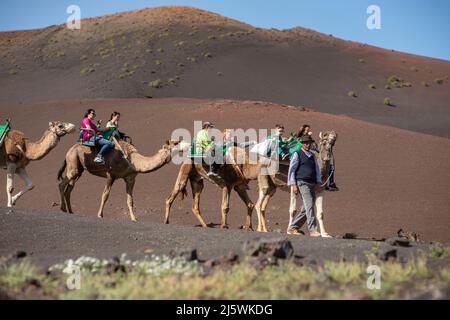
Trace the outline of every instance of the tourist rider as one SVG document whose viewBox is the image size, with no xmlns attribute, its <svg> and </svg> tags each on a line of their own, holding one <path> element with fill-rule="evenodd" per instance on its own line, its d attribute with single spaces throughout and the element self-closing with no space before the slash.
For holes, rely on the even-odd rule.
<svg viewBox="0 0 450 320">
<path fill-rule="evenodd" d="M 203 129 L 198 132 L 196 140 L 196 153 L 206 155 L 206 157 L 212 158 L 215 157 L 215 145 L 214 140 L 210 138 L 210 130 L 215 126 L 210 122 L 204 122 L 202 128 Z M 215 177 L 219 177 L 218 172 L 221 166 L 221 165 L 215 162 L 211 162 L 209 168 L 208 176 Z"/>
<path fill-rule="evenodd" d="M 110 140 L 104 139 L 100 132 L 99 128 L 92 122 L 96 118 L 96 113 L 94 109 L 88 109 L 84 116 L 84 118 L 81 123 L 81 128 L 86 129 L 83 133 L 82 141 L 85 142 L 91 140 L 91 141 L 95 138 L 94 142 L 96 146 L 101 147 L 97 155 L 94 160 L 95 163 L 104 164 L 104 157 L 110 150 L 114 149 L 115 145 Z"/>
</svg>

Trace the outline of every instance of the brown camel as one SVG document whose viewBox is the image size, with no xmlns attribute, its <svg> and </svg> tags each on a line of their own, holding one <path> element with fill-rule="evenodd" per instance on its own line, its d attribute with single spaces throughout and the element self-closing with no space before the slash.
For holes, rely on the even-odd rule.
<svg viewBox="0 0 450 320">
<path fill-rule="evenodd" d="M 61 198 L 61 211 L 66 212 L 73 213 L 70 200 L 71 193 L 76 183 L 85 169 L 93 175 L 108 179 L 102 195 L 101 204 L 98 213 L 98 218 L 103 218 L 103 212 L 105 204 L 109 197 L 110 192 L 114 182 L 118 179 L 122 179 L 126 182 L 127 203 L 131 220 L 137 222 L 134 212 L 133 192 L 136 176 L 141 173 L 149 173 L 157 170 L 171 161 L 172 157 L 172 152 L 181 151 L 180 149 L 190 147 L 187 143 L 171 141 L 167 141 L 155 155 L 148 157 L 141 155 L 132 144 L 123 141 L 119 141 L 120 146 L 116 146 L 117 149 L 110 151 L 105 157 L 105 164 L 98 164 L 94 162 L 95 152 L 91 147 L 77 144 L 71 147 L 67 153 L 64 163 L 58 173 L 59 187 Z M 124 154 L 121 150 L 125 152 L 126 158 Z M 65 169 L 65 176 L 63 173 Z"/>
<path fill-rule="evenodd" d="M 219 179 L 208 177 L 207 174 L 208 167 L 206 165 L 194 163 L 191 159 L 188 159 L 181 165 L 177 179 L 171 194 L 166 199 L 166 203 L 164 223 L 169 225 L 169 216 L 171 207 L 178 194 L 182 193 L 182 200 L 187 194 L 186 188 L 188 180 L 190 182 L 193 194 L 194 202 L 192 210 L 202 226 L 207 227 L 201 214 L 200 207 L 200 196 L 204 186 L 204 179 L 209 180 L 222 189 L 222 198 L 221 213 L 222 215 L 221 228 L 226 229 L 228 228 L 227 218 L 229 210 L 230 192 L 234 189 L 245 204 L 247 208 L 247 216 L 245 229 L 252 230 L 252 213 L 254 206 L 247 193 L 248 181 L 256 179 L 259 171 L 259 166 L 250 164 L 246 161 L 241 161 L 241 157 L 247 158 L 245 151 L 240 148 L 234 147 L 229 149 L 229 154 L 233 155 L 234 159 L 232 163 L 241 163 L 241 165 L 226 163 L 218 171 L 220 177 Z"/>
<path fill-rule="evenodd" d="M 229 153 L 234 155 L 234 163 L 239 163 L 240 165 L 227 164 L 222 167 L 219 172 L 222 181 L 213 180 L 212 182 L 222 188 L 222 205 L 221 209 L 222 217 L 221 228 L 227 228 L 227 217 L 229 210 L 230 191 L 234 189 L 247 206 L 247 213 L 245 229 L 252 230 L 252 213 L 254 206 L 257 210 L 258 214 L 258 231 L 267 232 L 265 217 L 265 211 L 268 205 L 269 200 L 275 193 L 278 186 L 283 190 L 288 191 L 286 182 L 280 181 L 280 176 L 283 181 L 287 176 L 287 172 L 288 166 L 279 165 L 281 170 L 286 172 L 279 175 L 273 176 L 265 174 L 266 170 L 271 164 L 271 160 L 264 158 L 260 158 L 257 163 L 250 163 L 248 153 L 243 149 L 237 147 L 229 148 Z M 201 214 L 200 209 L 200 196 L 204 186 L 204 179 L 212 181 L 207 175 L 207 170 L 204 165 L 194 164 L 189 158 L 180 168 L 177 180 L 171 193 L 166 199 L 166 203 L 164 223 L 168 225 L 170 210 L 172 205 L 179 193 L 182 193 L 182 200 L 186 195 L 187 182 L 190 181 L 194 200 L 192 211 L 203 227 L 207 227 Z M 321 139 L 319 145 L 319 154 L 318 161 L 324 181 L 328 179 L 328 171 L 326 170 L 332 155 L 332 148 L 337 135 L 333 132 L 326 132 L 320 134 Z M 258 180 L 259 198 L 255 206 L 247 195 L 247 183 L 252 180 Z M 323 226 L 323 215 L 322 210 L 319 219 L 319 224 L 323 230 L 322 235 L 327 236 Z M 323 191 L 323 187 L 320 187 L 317 192 Z"/>
<path fill-rule="evenodd" d="M 26 192 L 31 191 L 34 187 L 33 183 L 27 173 L 26 168 L 31 161 L 38 161 L 45 157 L 50 151 L 56 147 L 62 137 L 75 131 L 75 125 L 59 121 L 49 122 L 49 127 L 44 133 L 41 139 L 36 142 L 32 142 L 21 132 L 13 129 L 8 131 L 3 144 L 0 148 L 0 166 L 7 169 L 7 206 L 11 207 L 15 205 L 20 197 L 22 197 Z M 14 186 L 13 188 L 14 176 L 17 173 L 25 183 L 24 189 L 13 196 Z"/>
</svg>

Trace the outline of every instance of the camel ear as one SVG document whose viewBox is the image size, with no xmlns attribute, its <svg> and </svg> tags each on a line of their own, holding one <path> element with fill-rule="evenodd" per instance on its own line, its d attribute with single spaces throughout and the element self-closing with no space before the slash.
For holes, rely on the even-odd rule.
<svg viewBox="0 0 450 320">
<path fill-rule="evenodd" d="M 322 139 L 323 139 L 323 134 L 321 131 L 319 134 L 319 138 Z"/>
<path fill-rule="evenodd" d="M 54 126 L 54 122 L 49 122 L 49 127 L 53 127 Z"/>
<path fill-rule="evenodd" d="M 170 141 L 168 140 L 167 139 L 165 144 L 167 145 L 170 145 Z"/>
</svg>

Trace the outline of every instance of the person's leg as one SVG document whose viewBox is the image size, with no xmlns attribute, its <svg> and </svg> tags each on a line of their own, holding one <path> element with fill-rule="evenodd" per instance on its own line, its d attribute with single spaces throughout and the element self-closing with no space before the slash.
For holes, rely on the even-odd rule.
<svg viewBox="0 0 450 320">
<path fill-rule="evenodd" d="M 314 205 L 315 201 L 315 197 L 314 184 L 301 183 L 300 188 L 300 192 L 302 196 L 303 202 L 302 214 L 306 215 L 309 233 L 317 233 L 317 225 Z"/>
<path fill-rule="evenodd" d="M 291 204 L 290 208 L 291 220 L 289 225 L 288 230 L 300 230 L 306 221 L 306 216 L 304 208 L 304 206 L 303 205 L 299 213 L 297 213 L 296 206 L 296 199 L 297 195 L 295 195 L 295 193 L 291 191 Z"/>
<path fill-rule="evenodd" d="M 114 144 L 111 141 L 101 138 L 97 140 L 97 144 L 101 147 L 99 153 L 97 154 L 101 157 L 104 157 L 105 154 L 114 148 Z"/>
<path fill-rule="evenodd" d="M 221 166 L 221 164 L 219 164 L 214 161 L 214 162 L 211 163 L 209 169 L 208 176 L 218 176 L 218 172 Z M 209 155 L 212 162 L 214 158 L 215 159 L 216 152 L 215 148 L 213 149 L 212 149 Z"/>
</svg>

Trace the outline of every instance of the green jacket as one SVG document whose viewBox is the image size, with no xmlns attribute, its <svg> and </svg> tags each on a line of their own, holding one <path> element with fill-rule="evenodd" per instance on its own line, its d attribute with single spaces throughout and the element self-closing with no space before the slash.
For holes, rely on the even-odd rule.
<svg viewBox="0 0 450 320">
<path fill-rule="evenodd" d="M 301 141 L 294 139 L 294 134 L 291 134 L 290 138 L 288 139 L 284 139 L 280 136 L 270 136 L 266 138 L 269 139 L 278 139 L 278 151 L 277 149 L 278 155 L 290 154 L 288 155 L 291 156 L 297 151 L 300 150 L 302 145 Z"/>
<path fill-rule="evenodd" d="M 214 145 L 214 143 L 209 137 L 207 130 L 206 130 L 203 129 L 198 132 L 196 140 L 196 152 L 199 154 L 204 152 L 205 150 Z"/>
</svg>

